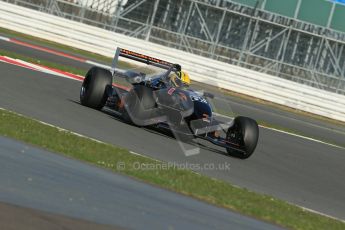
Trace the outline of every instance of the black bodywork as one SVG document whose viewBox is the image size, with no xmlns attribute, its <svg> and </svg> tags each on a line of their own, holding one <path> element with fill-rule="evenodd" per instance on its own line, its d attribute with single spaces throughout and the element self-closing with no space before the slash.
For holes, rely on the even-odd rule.
<svg viewBox="0 0 345 230">
<path fill-rule="evenodd" d="M 173 75 L 182 69 L 180 65 L 174 64 L 124 49 L 118 48 L 113 61 L 113 67 L 111 71 L 95 67 L 89 70 L 85 78 L 82 86 L 80 95 L 82 104 L 93 108 L 100 109 L 104 107 L 117 112 L 126 121 L 138 126 L 153 126 L 164 129 L 168 129 L 172 131 L 178 141 L 188 142 L 195 138 L 202 138 L 214 144 L 225 148 L 230 155 L 245 159 L 252 155 L 257 144 L 259 132 L 257 124 L 254 120 L 246 117 L 236 117 L 231 124 L 227 124 L 214 119 L 211 106 L 208 100 L 213 95 L 199 93 L 183 85 L 176 85 L 171 80 Z M 119 57 L 125 57 L 143 63 L 161 68 L 165 72 L 148 77 L 142 73 L 133 71 L 119 72 L 116 67 L 118 62 Z M 113 84 L 112 77 L 123 77 L 133 86 L 129 89 L 125 90 Z M 222 131 L 225 135 L 219 135 Z"/>
</svg>

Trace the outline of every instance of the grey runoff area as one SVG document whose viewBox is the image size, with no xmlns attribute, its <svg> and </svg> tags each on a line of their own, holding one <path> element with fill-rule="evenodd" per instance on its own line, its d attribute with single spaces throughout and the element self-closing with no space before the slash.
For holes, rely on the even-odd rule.
<svg viewBox="0 0 345 230">
<path fill-rule="evenodd" d="M 57 214 L 106 225 L 136 229 L 242 229 L 271 230 L 280 228 L 230 211 L 222 208 L 216 207 L 188 197 L 143 183 L 112 172 L 33 147 L 4 137 L 0 137 L 0 201 L 47 212 L 53 214 Z"/>
<path fill-rule="evenodd" d="M 157 131 L 128 125 L 111 115 L 84 107 L 79 104 L 79 92 L 81 83 L 79 82 L 21 68 L 0 62 L 1 77 L 0 92 L 0 106 L 43 121 L 105 142 L 114 144 L 144 155 L 168 162 L 186 163 L 202 165 L 211 163 L 216 165 L 225 164 L 230 164 L 230 170 L 198 170 L 202 174 L 220 179 L 254 191 L 267 194 L 338 218 L 345 219 L 345 196 L 343 192 L 345 185 L 342 179 L 345 157 L 343 149 L 337 148 L 275 131 L 264 129 L 260 130 L 261 135 L 257 149 L 253 156 L 245 161 L 229 157 L 224 154 L 224 149 L 216 147 L 200 140 L 200 154 L 187 158 L 178 147 L 176 140 Z"/>
</svg>

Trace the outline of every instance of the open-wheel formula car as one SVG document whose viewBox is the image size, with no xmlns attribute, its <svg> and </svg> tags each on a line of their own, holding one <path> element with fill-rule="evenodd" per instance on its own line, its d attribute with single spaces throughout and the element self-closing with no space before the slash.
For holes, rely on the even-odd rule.
<svg viewBox="0 0 345 230">
<path fill-rule="evenodd" d="M 100 110 L 105 107 L 108 110 L 114 111 L 122 117 L 122 119 L 137 126 L 154 126 L 160 129 L 169 129 L 175 136 L 178 141 L 183 142 L 189 142 L 195 138 L 200 138 L 208 141 L 218 146 L 224 147 L 229 155 L 244 159 L 250 157 L 254 151 L 258 141 L 259 131 L 258 126 L 256 121 L 250 118 L 241 116 L 234 118 L 230 124 L 226 125 L 215 118 L 209 100 L 214 95 L 207 93 L 201 93 L 193 90 L 188 85 L 190 81 L 188 75 L 182 70 L 180 65 L 172 63 L 121 48 L 117 48 L 111 70 L 98 67 L 92 67 L 87 73 L 81 87 L 80 94 L 80 101 L 82 105 Z M 155 67 L 161 71 L 150 73 L 144 73 L 138 70 L 121 71 L 118 67 L 119 57 L 127 58 L 142 64 Z M 124 78 L 132 86 L 127 91 L 113 84 L 113 79 L 117 77 Z"/>
</svg>

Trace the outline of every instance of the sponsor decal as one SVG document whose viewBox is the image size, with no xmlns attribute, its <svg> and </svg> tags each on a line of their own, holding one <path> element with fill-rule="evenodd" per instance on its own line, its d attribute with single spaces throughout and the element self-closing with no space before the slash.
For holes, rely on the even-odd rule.
<svg viewBox="0 0 345 230">
<path fill-rule="evenodd" d="M 171 88 L 168 90 L 168 94 L 170 95 L 174 94 L 172 93 L 177 89 L 175 88 Z"/>
<path fill-rule="evenodd" d="M 142 54 L 134 52 L 129 50 L 123 49 L 122 50 L 121 48 L 120 53 L 132 56 L 137 57 L 150 61 L 161 64 L 166 65 L 171 65 L 173 64 L 156 58 L 152 57 Z"/>
</svg>

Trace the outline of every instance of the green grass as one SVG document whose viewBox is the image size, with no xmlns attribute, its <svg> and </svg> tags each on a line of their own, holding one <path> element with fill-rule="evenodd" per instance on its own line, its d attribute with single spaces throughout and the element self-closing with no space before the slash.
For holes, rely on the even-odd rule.
<svg viewBox="0 0 345 230">
<path fill-rule="evenodd" d="M 36 37 L 21 33 L 3 28 L 0 27 L 0 33 L 17 38 L 20 38 L 34 42 L 42 46 L 45 46 L 53 48 L 70 53 L 78 54 L 84 57 L 100 61 L 101 62 L 110 63 L 112 62 L 112 58 L 107 57 L 94 53 L 79 49 L 69 46 L 64 45 L 54 42 Z"/>
<path fill-rule="evenodd" d="M 337 143 L 333 141 L 327 140 L 326 138 L 322 138 L 315 136 L 311 135 L 307 135 L 303 133 L 290 128 L 288 128 L 278 125 L 269 123 L 265 121 L 257 121 L 260 126 L 274 129 L 301 136 L 314 139 L 318 141 L 321 141 L 328 144 L 336 146 L 340 148 L 345 148 L 345 144 L 343 143 Z"/>
<path fill-rule="evenodd" d="M 31 57 L 13 52 L 11 52 L 4 50 L 0 48 L 0 56 L 5 56 L 10 57 L 15 59 L 19 59 L 30 63 L 41 65 L 52 68 L 61 70 L 67 72 L 83 76 L 86 74 L 87 70 L 76 68 L 72 66 L 64 65 L 57 63 L 48 61 L 41 59 Z M 136 69 L 139 71 L 143 71 L 147 73 L 148 74 L 152 72 L 148 71 L 145 71 L 145 68 L 141 68 L 139 67 L 124 61 L 119 61 L 118 66 L 122 69 Z"/>
<path fill-rule="evenodd" d="M 51 47 L 61 50 L 78 54 L 87 57 L 99 60 L 110 63 L 113 59 L 96 54 L 86 51 L 67 46 L 57 43 L 24 34 L 2 28 L 0 28 L 0 33 L 4 33 L 13 36 L 19 37 L 33 41 L 37 42 L 41 45 L 45 45 Z M 345 126 L 345 122 L 337 121 L 332 119 L 309 113 L 277 104 L 234 92 L 227 90 L 221 89 L 222 92 L 226 94 L 244 99 L 275 108 L 302 115 L 307 117 L 311 117 L 315 119 L 339 125 L 340 126 Z M 0 55 L 14 58 L 29 62 L 31 63 L 38 64 L 57 69 L 79 75 L 84 76 L 87 70 L 80 69 L 70 66 L 63 65 L 26 56 L 0 49 Z M 308 136 L 295 130 L 266 122 L 267 121 L 258 121 L 259 125 L 261 125 L 269 128 L 273 128 L 291 133 L 304 136 Z M 143 68 L 139 68 L 132 64 L 122 61 L 119 62 L 119 67 L 125 69 L 131 69 L 135 68 L 139 71 L 144 72 L 148 74 L 153 73 Z M 215 111 L 215 112 L 232 117 L 236 116 L 236 114 L 223 111 Z M 325 139 L 323 140 L 319 140 L 343 147 L 345 146 L 338 143 L 329 142 L 329 141 Z M 316 137 L 309 136 L 307 137 L 318 139 L 320 139 Z"/>
<path fill-rule="evenodd" d="M 7 56 L 13 58 L 18 59 L 32 63 L 41 65 L 57 69 L 71 73 L 83 76 L 86 74 L 86 70 L 84 70 L 51 62 L 30 57 L 29 57 L 0 49 L 0 56 Z M 325 142 L 345 148 L 345 145 L 342 145 L 338 143 L 335 143 L 325 139 L 321 140 L 317 137 L 309 136 L 306 135 L 301 132 L 288 128 L 281 126 L 273 124 L 271 124 L 265 121 L 257 121 L 259 125 L 266 126 L 264 127 L 272 128 L 291 133 L 316 139 L 318 139 Z M 214 111 L 214 112 L 231 117 L 234 117 L 238 115 L 232 112 L 231 113 L 227 111 L 220 109 L 218 109 Z M 135 66 L 131 65 L 132 64 L 127 65 L 126 64 L 121 66 L 126 67 L 127 67 L 127 69 L 130 65 L 132 69 Z M 144 72 L 144 69 L 140 69 L 143 70 Z"/>
<path fill-rule="evenodd" d="M 8 36 L 12 36 L 30 41 L 30 43 L 34 43 L 40 46 L 44 46 L 56 49 L 63 52 L 80 55 L 82 57 L 91 59 L 101 63 L 106 63 L 110 66 L 113 58 L 103 56 L 98 54 L 68 46 L 47 40 L 21 33 L 3 28 L 0 27 L 0 33 L 4 34 Z M 55 65 L 57 69 L 65 70 L 66 66 L 56 64 L 56 63 L 49 62 L 42 60 L 38 60 L 27 56 L 19 55 L 14 53 L 20 60 L 19 56 L 24 58 L 22 60 L 38 64 L 46 63 L 46 66 L 54 68 Z M 122 60 L 119 60 L 118 67 L 122 69 L 133 69 L 135 68 L 148 74 L 153 71 L 148 71 L 143 68 L 138 68 L 138 66 Z M 67 69 L 70 69 L 72 73 L 83 75 L 84 71 L 73 67 L 67 67 Z M 11 53 L 4 50 L 0 50 L 1 52 L 5 53 Z M 9 56 L 8 54 L 3 56 Z M 114 51 L 115 53 L 115 46 Z M 15 58 L 17 57 L 12 57 Z"/>
<path fill-rule="evenodd" d="M 268 101 L 239 93 L 229 90 L 223 89 L 219 89 L 221 92 L 227 95 L 239 98 L 259 104 L 260 104 L 271 107 L 272 108 L 281 110 L 300 115 L 324 122 L 330 123 L 333 124 L 340 126 L 345 127 L 345 122 L 341 121 L 315 114 L 304 111 L 290 107 L 278 104 Z"/>
<path fill-rule="evenodd" d="M 283 201 L 268 196 L 255 193 L 242 188 L 235 187 L 225 182 L 197 174 L 191 171 L 179 169 L 175 167 L 167 167 L 165 170 L 161 165 L 167 165 L 166 163 L 147 158 L 142 156 L 131 154 L 128 150 L 111 145 L 99 142 L 64 131 L 51 126 L 46 125 L 32 119 L 4 110 L 0 110 L 0 135 L 15 139 L 73 158 L 118 172 L 154 185 L 178 192 L 210 203 L 216 205 L 237 211 L 237 212 L 292 229 L 345 229 L 345 223 L 307 211 Z M 137 169 L 137 164 L 155 165 L 157 169 L 147 170 L 143 170 Z M 126 168 L 118 168 L 120 163 Z"/>
<path fill-rule="evenodd" d="M 86 70 L 79 69 L 71 66 L 62 65 L 60 64 L 34 58 L 22 55 L 12 52 L 7 51 L 0 48 L 0 56 L 5 56 L 10 57 L 15 59 L 19 59 L 30 63 L 37 64 L 61 70 L 67 72 L 83 76 L 86 72 Z"/>
<path fill-rule="evenodd" d="M 330 144 L 336 146 L 343 148 L 345 148 L 345 144 L 333 142 L 333 141 L 328 140 L 325 138 L 320 139 L 319 137 L 310 135 L 307 135 L 302 132 L 289 128 L 285 127 L 275 124 L 270 123 L 266 121 L 257 120 L 258 125 L 262 126 L 263 127 L 270 128 L 282 131 L 289 133 L 298 135 L 310 138 Z M 240 115 L 235 113 L 226 111 L 219 109 L 213 112 L 215 112 L 219 114 L 227 116 L 233 118 Z"/>
<path fill-rule="evenodd" d="M 0 27 L 0 33 L 19 38 L 22 38 L 37 43 L 37 44 L 58 49 L 70 53 L 78 54 L 85 57 L 107 63 L 111 63 L 112 58 L 107 57 L 87 51 L 68 46 L 47 40 L 21 33 L 3 28 Z M 223 89 L 220 89 L 223 93 L 249 101 L 269 106 L 278 109 L 282 110 L 301 115 L 306 117 L 310 117 L 314 119 L 338 125 L 345 127 L 345 122 L 340 121 L 318 115 L 317 115 L 296 109 L 267 101 L 259 99 L 232 91 Z M 134 66 L 128 63 L 124 62 L 119 64 L 124 66 L 120 68 L 130 69 Z"/>
</svg>

